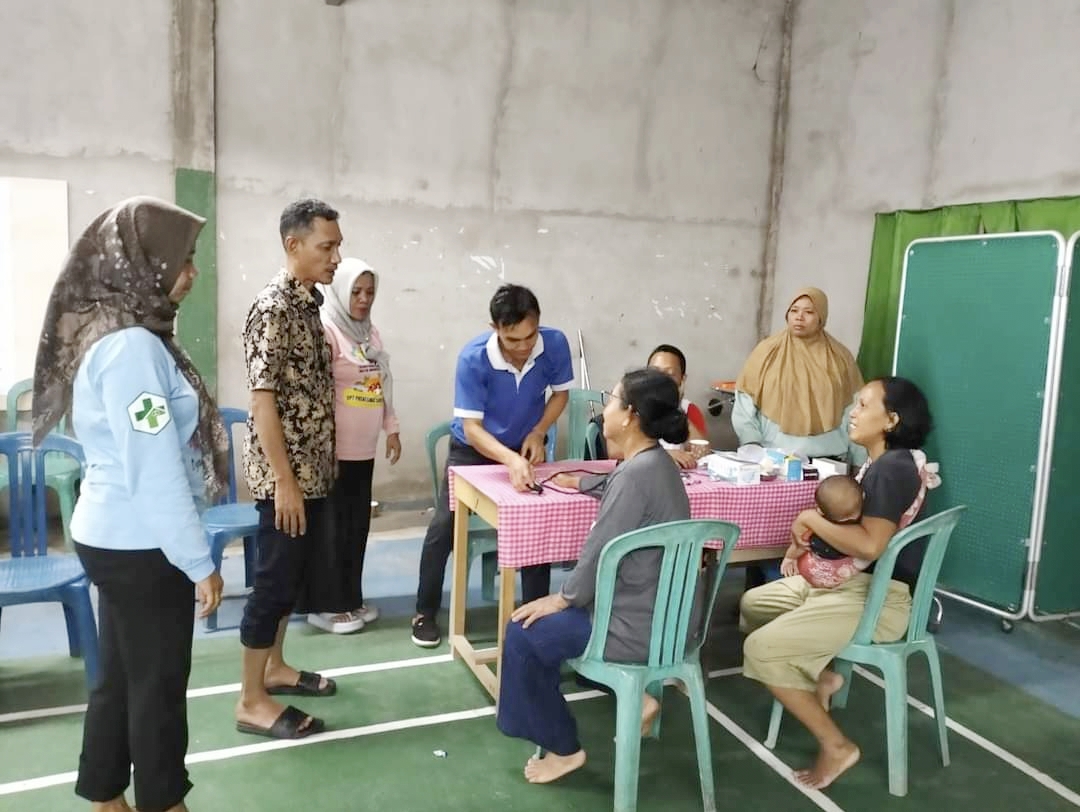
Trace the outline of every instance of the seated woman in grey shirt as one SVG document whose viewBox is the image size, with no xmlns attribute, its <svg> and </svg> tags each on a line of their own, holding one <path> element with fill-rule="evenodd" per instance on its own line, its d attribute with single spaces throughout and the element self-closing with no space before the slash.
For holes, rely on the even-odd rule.
<svg viewBox="0 0 1080 812">
<path fill-rule="evenodd" d="M 504 641 L 497 725 L 505 735 L 527 739 L 548 752 L 527 762 L 524 773 L 530 783 L 547 783 L 583 766 L 587 757 L 578 739 L 575 721 L 559 688 L 561 662 L 582 654 L 591 635 L 598 559 L 605 543 L 626 532 L 646 526 L 690 518 L 689 501 L 677 467 L 657 441 L 683 443 L 689 434 L 686 414 L 681 410 L 678 388 L 669 376 L 653 368 L 629 371 L 611 393 L 605 393 L 603 429 L 610 455 L 624 460 L 609 476 L 580 478 L 561 473 L 554 483 L 595 494 L 601 491 L 598 516 L 586 540 L 577 563 L 560 592 L 523 605 L 513 613 Z M 641 549 L 626 556 L 619 567 L 605 651 L 607 660 L 643 663 L 647 658 L 662 554 L 659 549 Z M 646 694 L 642 726 L 650 725 L 659 708 L 657 701 Z"/>
</svg>

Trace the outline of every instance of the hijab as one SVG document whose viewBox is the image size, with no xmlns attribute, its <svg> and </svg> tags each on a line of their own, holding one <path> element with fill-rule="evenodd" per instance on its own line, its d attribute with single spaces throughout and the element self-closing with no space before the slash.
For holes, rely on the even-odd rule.
<svg viewBox="0 0 1080 812">
<path fill-rule="evenodd" d="M 735 387 L 750 396 L 761 413 L 778 425 L 781 432 L 798 437 L 809 437 L 830 431 L 838 427 L 846 408 L 863 383 L 862 376 L 849 350 L 824 330 L 828 314 L 828 299 L 824 292 L 814 286 L 798 290 L 790 301 L 789 308 L 798 298 L 807 297 L 812 301 L 820 321 L 818 332 L 811 336 L 797 338 L 788 327 L 760 342 L 748 357 Z"/>
<path fill-rule="evenodd" d="M 324 301 L 321 308 L 323 321 L 331 323 L 360 348 L 365 358 L 379 368 L 384 404 L 387 409 L 392 408 L 392 376 L 389 363 L 391 356 L 384 350 L 372 345 L 372 325 L 370 314 L 364 319 L 355 319 L 350 313 L 350 304 L 353 286 L 362 274 L 369 273 L 373 277 L 376 296 L 379 285 L 379 276 L 367 263 L 355 258 L 344 258 L 337 268 L 332 283 L 328 285 L 319 285 L 324 295 Z"/>
<path fill-rule="evenodd" d="M 108 334 L 137 325 L 159 335 L 181 372 L 197 392 L 199 403 L 198 426 L 190 442 L 200 453 L 208 500 L 215 501 L 228 487 L 228 439 L 216 404 L 191 360 L 175 340 L 174 327 L 178 306 L 168 299 L 206 221 L 191 212 L 156 198 L 135 196 L 98 215 L 74 244 L 54 285 L 47 307 L 36 357 L 33 400 L 34 442 L 39 442 L 71 409 L 73 384 L 80 362 L 91 346 Z"/>
</svg>

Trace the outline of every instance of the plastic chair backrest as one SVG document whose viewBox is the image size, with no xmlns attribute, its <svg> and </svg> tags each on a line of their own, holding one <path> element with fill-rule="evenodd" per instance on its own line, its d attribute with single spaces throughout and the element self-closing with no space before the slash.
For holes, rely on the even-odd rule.
<svg viewBox="0 0 1080 812">
<path fill-rule="evenodd" d="M 425 437 L 425 445 L 428 458 L 433 496 L 437 504 L 439 497 L 438 491 L 441 480 L 440 475 L 441 471 L 438 456 L 438 444 L 441 439 L 450 435 L 451 431 L 451 424 L 449 420 L 430 428 Z M 547 434 L 545 449 L 548 461 L 554 460 L 555 449 L 557 437 L 557 424 L 553 424 Z"/>
<path fill-rule="evenodd" d="M 600 458 L 599 453 L 599 442 L 601 434 L 601 427 L 594 421 L 591 420 L 586 424 L 584 449 L 585 453 L 584 458 L 591 460 L 596 460 Z"/>
<path fill-rule="evenodd" d="M 45 453 L 63 453 L 72 457 L 83 467 L 85 462 L 82 446 L 76 440 L 57 434 L 48 434 L 39 447 L 34 448 L 32 432 L 9 432 L 0 434 L 0 456 L 6 457 L 8 476 L 11 553 L 13 558 L 47 555 L 48 533 L 45 487 L 34 487 L 35 482 L 45 483 Z"/>
<path fill-rule="evenodd" d="M 19 400 L 25 396 L 32 393 L 33 387 L 33 379 L 25 379 L 15 383 L 9 388 L 6 399 L 5 414 L 6 427 L 4 431 L 11 432 L 18 431 Z M 62 435 L 67 433 L 67 420 L 66 416 L 61 418 L 53 431 Z"/>
<path fill-rule="evenodd" d="M 233 429 L 238 424 L 246 425 L 248 418 L 248 412 L 242 409 L 230 407 L 222 407 L 219 411 L 224 423 L 229 445 L 228 470 L 228 495 L 222 503 L 234 504 L 237 500 L 237 482 L 233 435 Z"/>
<path fill-rule="evenodd" d="M 688 654 L 696 653 L 704 641 L 704 633 L 712 613 L 721 578 L 740 534 L 740 528 L 733 523 L 717 520 L 686 520 L 655 525 L 628 532 L 609 541 L 602 551 L 598 562 L 593 632 L 581 659 L 602 660 L 607 637 L 618 567 L 625 556 L 638 549 L 656 547 L 663 548 L 657 596 L 653 614 L 648 666 L 652 668 L 668 667 L 684 661 Z M 709 566 L 700 622 L 702 626 L 689 646 L 688 639 L 705 543 L 717 539 L 724 540 L 723 548 Z"/>
<path fill-rule="evenodd" d="M 928 637 L 928 620 L 937 580 L 947 549 L 949 539 L 967 506 L 957 506 L 913 524 L 895 534 L 882 555 L 876 562 L 869 592 L 861 619 L 852 639 L 853 644 L 866 645 L 871 643 L 889 587 L 889 583 L 899 554 L 908 545 L 929 536 L 916 587 L 914 591 L 906 640 L 912 644 Z"/>
<path fill-rule="evenodd" d="M 588 389 L 571 389 L 568 408 L 569 416 L 569 435 L 567 449 L 567 459 L 584 459 L 584 454 L 586 438 L 586 427 L 593 416 L 602 410 L 602 395 L 600 391 Z"/>
</svg>

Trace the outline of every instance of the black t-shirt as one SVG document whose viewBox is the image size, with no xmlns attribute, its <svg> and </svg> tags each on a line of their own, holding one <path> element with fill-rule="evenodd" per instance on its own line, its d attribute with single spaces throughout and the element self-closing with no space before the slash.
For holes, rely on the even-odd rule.
<svg viewBox="0 0 1080 812">
<path fill-rule="evenodd" d="M 911 452 L 906 449 L 893 449 L 887 451 L 869 466 L 863 478 L 862 483 L 864 493 L 863 516 L 880 518 L 897 523 L 915 500 L 921 487 L 921 478 Z M 898 556 L 892 579 L 906 583 L 913 592 L 926 549 L 927 539 L 920 539 L 906 546 Z M 873 564 L 865 571 L 874 572 Z"/>
</svg>

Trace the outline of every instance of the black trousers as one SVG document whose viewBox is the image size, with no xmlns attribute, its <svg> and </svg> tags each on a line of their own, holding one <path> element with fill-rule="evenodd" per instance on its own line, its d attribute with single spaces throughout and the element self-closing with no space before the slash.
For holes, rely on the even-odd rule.
<svg viewBox="0 0 1080 812">
<path fill-rule="evenodd" d="M 260 526 L 256 532 L 257 560 L 252 591 L 248 597 L 240 627 L 241 642 L 246 648 L 261 649 L 270 648 L 273 644 L 280 621 L 294 611 L 301 613 L 334 611 L 333 602 L 336 598 L 327 586 L 336 579 L 329 535 L 327 498 L 305 499 L 306 533 L 295 538 L 275 528 L 274 499 L 256 500 Z"/>
<path fill-rule="evenodd" d="M 89 696 L 75 794 L 92 802 L 105 802 L 125 793 L 134 767 L 135 805 L 142 812 L 162 812 L 181 802 L 192 786 L 184 762 L 188 744 L 186 693 L 190 669 L 194 619 L 194 588 L 185 574 L 170 564 L 160 550 L 120 551 L 106 550 L 75 543 L 76 550 L 86 572 L 99 591 L 100 679 Z"/>
<path fill-rule="evenodd" d="M 351 611 L 363 606 L 362 576 L 371 518 L 370 508 L 374 463 L 374 459 L 354 461 L 342 460 L 338 461 L 338 477 L 334 484 L 330 497 L 332 519 L 331 540 L 334 557 L 337 562 L 331 587 L 337 593 L 333 599 L 335 613 Z"/>
<path fill-rule="evenodd" d="M 497 464 L 492 460 L 485 457 L 470 446 L 460 443 L 451 436 L 446 463 L 433 517 L 425 535 L 421 556 L 416 613 L 433 617 L 441 607 L 446 564 L 452 550 L 454 513 L 449 506 L 449 495 L 448 468 L 452 466 Z M 550 591 L 550 563 L 521 568 L 522 590 L 523 601 L 528 602 L 547 595 Z"/>
</svg>

